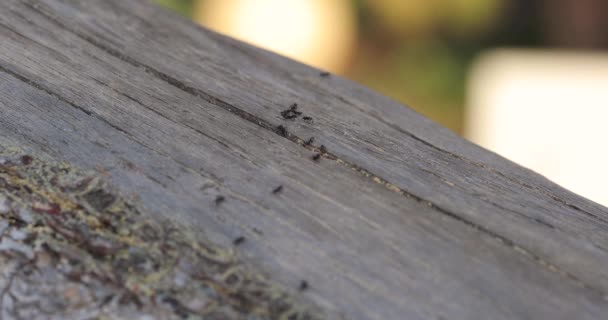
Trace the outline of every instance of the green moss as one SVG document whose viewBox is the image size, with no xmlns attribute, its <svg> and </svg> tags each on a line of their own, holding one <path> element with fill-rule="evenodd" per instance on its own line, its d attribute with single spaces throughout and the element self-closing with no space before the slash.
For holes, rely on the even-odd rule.
<svg viewBox="0 0 608 320">
<path fill-rule="evenodd" d="M 29 286 L 28 301 L 36 300 L 40 313 L 72 318 L 86 313 L 99 318 L 145 318 L 145 314 L 164 319 L 320 319 L 310 307 L 297 303 L 294 299 L 241 262 L 232 248 L 221 248 L 201 239 L 183 227 L 167 221 L 150 220 L 131 203 L 119 195 L 98 175 L 77 170 L 68 164 L 46 162 L 23 154 L 17 150 L 0 151 L 0 224 L 2 235 L 0 246 L 0 269 L 5 271 L 3 280 L 8 293 L 0 297 L 6 311 L 22 317 L 36 309 L 20 310 L 16 301 L 18 288 Z"/>
</svg>

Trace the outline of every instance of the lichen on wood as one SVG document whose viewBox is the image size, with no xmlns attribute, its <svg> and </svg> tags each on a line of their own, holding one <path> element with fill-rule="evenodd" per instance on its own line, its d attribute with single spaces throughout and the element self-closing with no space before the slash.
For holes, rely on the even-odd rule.
<svg viewBox="0 0 608 320">
<path fill-rule="evenodd" d="M 314 308 L 305 303 L 301 303 L 241 262 L 232 248 L 219 248 L 170 221 L 151 220 L 135 205 L 115 192 L 99 174 L 86 172 L 67 164 L 43 160 L 14 149 L 0 149 L 0 319 L 48 319 L 212 319 L 321 319 Z"/>
</svg>

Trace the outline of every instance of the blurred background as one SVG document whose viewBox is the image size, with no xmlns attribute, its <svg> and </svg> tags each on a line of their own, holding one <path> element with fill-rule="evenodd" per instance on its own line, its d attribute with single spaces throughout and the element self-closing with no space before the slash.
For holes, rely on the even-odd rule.
<svg viewBox="0 0 608 320">
<path fill-rule="evenodd" d="M 154 0 L 211 29 L 357 81 L 409 106 L 471 140 L 544 175 L 569 189 L 608 206 L 608 189 L 603 185 L 608 178 L 608 154 L 603 145 L 608 136 L 608 52 L 608 1 L 604 0 Z"/>
</svg>

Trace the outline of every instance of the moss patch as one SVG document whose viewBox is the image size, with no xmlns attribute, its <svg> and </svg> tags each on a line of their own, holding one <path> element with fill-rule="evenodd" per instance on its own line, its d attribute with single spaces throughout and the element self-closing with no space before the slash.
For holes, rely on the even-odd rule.
<svg viewBox="0 0 608 320">
<path fill-rule="evenodd" d="M 59 318 L 164 319 L 322 319 L 309 306 L 298 303 L 290 296 L 240 262 L 232 248 L 221 248 L 201 240 L 183 227 L 169 221 L 150 220 L 132 204 L 117 193 L 97 174 L 82 171 L 64 163 L 46 162 L 16 150 L 0 150 L 0 289 L 0 310 L 3 318 L 31 318 L 42 315 Z"/>
</svg>

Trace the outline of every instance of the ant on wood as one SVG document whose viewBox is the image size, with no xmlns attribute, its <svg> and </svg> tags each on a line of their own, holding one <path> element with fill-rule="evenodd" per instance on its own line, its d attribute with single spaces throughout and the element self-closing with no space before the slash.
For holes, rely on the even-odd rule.
<svg viewBox="0 0 608 320">
<path fill-rule="evenodd" d="M 279 125 L 277 128 L 277 133 L 282 136 L 285 137 L 289 136 L 288 135 L 288 131 L 287 128 L 282 125 Z"/>
<path fill-rule="evenodd" d="M 298 106 L 297 103 L 294 103 L 290 108 L 281 112 L 280 113 L 283 118 L 288 120 L 292 120 L 296 118 L 302 114 L 302 112 L 297 111 Z"/>
<path fill-rule="evenodd" d="M 272 192 L 273 194 L 277 194 L 281 192 L 283 188 L 282 184 L 281 186 L 280 184 L 279 186 L 275 188 Z"/>
<path fill-rule="evenodd" d="M 246 238 L 244 236 L 240 236 L 238 237 L 233 240 L 233 244 L 236 246 L 237 246 L 243 243 L 244 241 L 245 243 Z"/>
<path fill-rule="evenodd" d="M 314 137 L 309 138 L 307 141 L 304 142 L 304 146 L 311 146 L 314 142 L 315 141 Z"/>
</svg>

